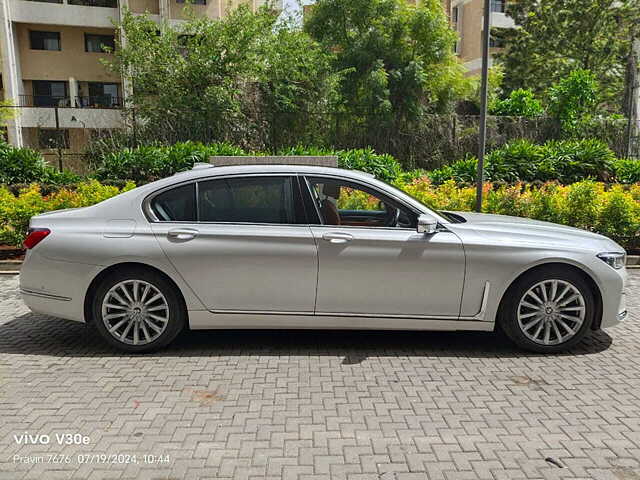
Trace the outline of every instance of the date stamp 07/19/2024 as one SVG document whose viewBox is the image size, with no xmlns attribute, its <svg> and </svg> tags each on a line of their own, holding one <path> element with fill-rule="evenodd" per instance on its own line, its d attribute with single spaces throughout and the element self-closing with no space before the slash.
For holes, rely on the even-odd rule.
<svg viewBox="0 0 640 480">
<path fill-rule="evenodd" d="M 117 453 L 80 453 L 76 454 L 54 453 L 39 453 L 35 454 L 14 454 L 11 459 L 12 463 L 27 465 L 41 463 L 58 464 L 62 465 L 75 463 L 80 464 L 162 464 L 166 465 L 170 463 L 170 456 L 166 454 L 159 454 L 147 453 L 139 454 Z M 67 446 L 91 446 L 91 437 L 77 433 L 57 433 L 53 435 L 43 434 L 32 434 L 28 432 L 13 435 L 16 444 L 23 445 L 45 446 L 49 445 L 62 447 Z"/>
</svg>

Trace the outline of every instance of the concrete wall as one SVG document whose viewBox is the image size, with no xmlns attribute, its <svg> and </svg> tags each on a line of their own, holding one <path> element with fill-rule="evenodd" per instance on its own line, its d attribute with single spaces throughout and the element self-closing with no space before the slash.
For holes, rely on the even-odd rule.
<svg viewBox="0 0 640 480">
<path fill-rule="evenodd" d="M 76 27 L 49 25 L 25 24 L 18 24 L 16 29 L 20 55 L 22 76 L 23 80 L 49 80 L 68 81 L 71 76 L 79 81 L 120 82 L 120 76 L 110 72 L 101 64 L 100 59 L 108 57 L 106 53 L 85 52 L 84 33 L 92 33 L 110 35 L 114 35 L 114 29 L 106 29 L 91 27 Z M 36 30 L 60 32 L 61 42 L 61 51 L 30 50 L 29 30 Z M 30 90 L 24 94 L 32 94 Z"/>
</svg>

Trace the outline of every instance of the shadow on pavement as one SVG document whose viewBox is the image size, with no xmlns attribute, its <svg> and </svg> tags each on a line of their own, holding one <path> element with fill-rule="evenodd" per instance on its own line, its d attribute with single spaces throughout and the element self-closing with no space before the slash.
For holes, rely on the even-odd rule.
<svg viewBox="0 0 640 480">
<path fill-rule="evenodd" d="M 344 356 L 343 365 L 359 364 L 369 357 L 395 357 L 414 356 L 500 358 L 541 356 L 517 349 L 503 335 L 483 332 L 361 331 L 297 330 L 214 330 L 210 331 L 185 331 L 166 349 L 147 355 L 165 357 L 256 355 L 269 356 L 294 356 L 315 355 Z M 102 356 L 128 357 L 132 355 L 122 353 L 103 343 L 97 331 L 80 323 L 32 314 L 25 314 L 0 326 L 0 354 L 19 354 L 69 357 Z M 569 352 L 555 356 L 593 354 L 608 349 L 613 339 L 602 330 L 591 334 Z"/>
</svg>

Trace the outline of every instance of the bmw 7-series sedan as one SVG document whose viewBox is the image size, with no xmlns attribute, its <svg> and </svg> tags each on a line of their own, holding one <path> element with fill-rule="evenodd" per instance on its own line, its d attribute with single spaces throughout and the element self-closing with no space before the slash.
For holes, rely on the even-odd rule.
<svg viewBox="0 0 640 480">
<path fill-rule="evenodd" d="M 90 207 L 47 213 L 33 217 L 25 244 L 27 252 L 20 276 L 20 288 L 25 302 L 31 311 L 92 324 L 108 343 L 127 352 L 146 352 L 168 345 L 184 329 L 350 329 L 502 331 L 518 346 L 536 352 L 555 352 L 570 348 L 594 330 L 613 326 L 625 319 L 625 250 L 604 236 L 569 227 L 514 217 L 471 213 L 435 211 L 397 189 L 364 173 L 333 168 L 284 165 L 217 167 L 197 164 L 194 169 L 134 189 Z"/>
</svg>

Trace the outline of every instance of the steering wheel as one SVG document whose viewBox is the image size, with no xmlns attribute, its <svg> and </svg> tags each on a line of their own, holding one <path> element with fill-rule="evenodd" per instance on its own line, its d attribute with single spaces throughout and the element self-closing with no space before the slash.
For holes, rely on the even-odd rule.
<svg viewBox="0 0 640 480">
<path fill-rule="evenodd" d="M 385 217 L 384 224 L 385 227 L 397 227 L 400 215 L 401 212 L 399 208 L 396 208 L 392 206 L 388 206 L 388 209 Z"/>
</svg>

